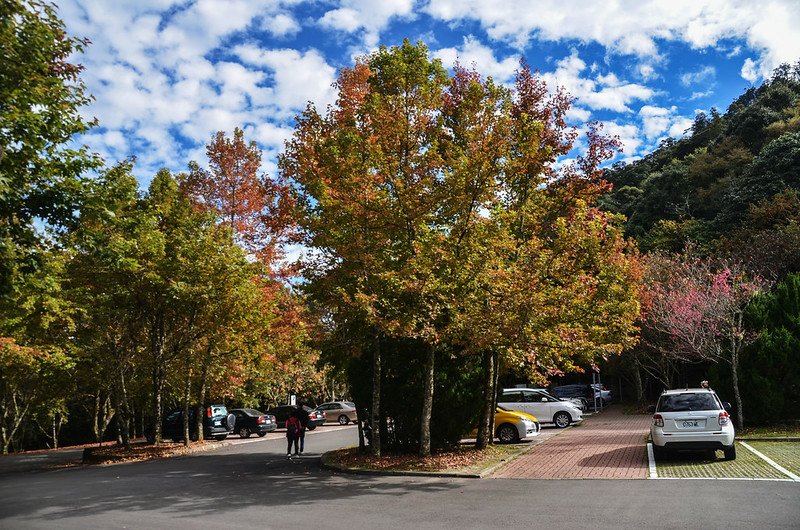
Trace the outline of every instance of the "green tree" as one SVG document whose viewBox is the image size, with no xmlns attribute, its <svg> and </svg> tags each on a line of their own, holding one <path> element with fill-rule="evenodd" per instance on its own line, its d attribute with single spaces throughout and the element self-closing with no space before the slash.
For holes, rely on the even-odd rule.
<svg viewBox="0 0 800 530">
<path fill-rule="evenodd" d="M 33 222 L 39 218 L 53 228 L 67 224 L 72 220 L 81 187 L 80 173 L 98 166 L 99 160 L 84 147 L 72 145 L 73 138 L 89 129 L 94 124 L 84 120 L 79 111 L 90 101 L 80 77 L 82 66 L 71 62 L 73 55 L 82 51 L 87 41 L 68 36 L 53 4 L 37 0 L 8 0 L 0 3 L 0 140 L 0 262 L 0 295 L 7 295 L 12 288 L 12 272 L 15 267 L 27 272 L 36 267 L 41 248 L 37 244 L 40 235 Z"/>
<path fill-rule="evenodd" d="M 740 377 L 742 384 L 742 401 L 747 404 L 750 420 L 756 423 L 764 423 L 780 421 L 792 416 L 798 404 L 800 373 L 800 274 L 790 274 L 770 292 L 757 296 L 747 309 L 746 320 L 749 327 L 759 333 L 754 341 L 743 349 L 740 362 Z"/>
</svg>

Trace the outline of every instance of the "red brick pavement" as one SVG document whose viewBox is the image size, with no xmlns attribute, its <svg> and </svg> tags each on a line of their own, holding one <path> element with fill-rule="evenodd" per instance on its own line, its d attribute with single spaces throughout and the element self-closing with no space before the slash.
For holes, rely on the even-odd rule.
<svg viewBox="0 0 800 530">
<path fill-rule="evenodd" d="M 648 471 L 646 438 L 652 416 L 639 414 L 625 416 L 620 405 L 613 405 L 604 411 L 585 419 L 582 425 L 566 429 L 537 445 L 493 474 L 492 478 L 547 479 L 557 478 L 574 479 L 594 478 L 599 479 L 646 479 Z"/>
</svg>

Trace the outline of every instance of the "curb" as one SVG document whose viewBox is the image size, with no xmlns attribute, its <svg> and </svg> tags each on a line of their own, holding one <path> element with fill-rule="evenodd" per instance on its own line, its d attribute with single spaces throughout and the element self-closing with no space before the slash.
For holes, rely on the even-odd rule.
<svg viewBox="0 0 800 530">
<path fill-rule="evenodd" d="M 510 464 L 533 449 L 535 447 L 574 427 L 572 424 L 568 427 L 557 431 L 551 436 L 545 439 L 534 438 L 524 449 L 477 473 L 449 472 L 425 471 L 364 469 L 352 468 L 335 464 L 329 460 L 333 451 L 326 452 L 321 455 L 321 462 L 323 467 L 340 472 L 352 474 L 380 476 L 406 476 L 419 477 L 462 478 L 479 479 L 488 477 L 500 469 Z"/>
</svg>

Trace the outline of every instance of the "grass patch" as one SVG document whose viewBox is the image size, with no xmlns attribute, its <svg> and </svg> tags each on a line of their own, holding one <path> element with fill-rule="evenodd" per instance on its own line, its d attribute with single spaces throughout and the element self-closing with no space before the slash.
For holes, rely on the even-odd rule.
<svg viewBox="0 0 800 530">
<path fill-rule="evenodd" d="M 747 426 L 737 433 L 738 437 L 757 438 L 782 437 L 800 437 L 800 422 L 792 422 L 790 423 L 766 426 Z"/>
<path fill-rule="evenodd" d="M 527 448 L 528 444 L 510 444 L 508 445 L 492 445 L 483 450 L 479 450 L 472 446 L 463 446 L 457 449 L 437 452 L 428 457 L 423 458 L 414 454 L 385 453 L 379 457 L 359 452 L 358 448 L 347 448 L 326 453 L 326 463 L 355 470 L 444 472 L 454 473 L 477 474 L 519 454 Z"/>
<path fill-rule="evenodd" d="M 737 459 L 733 461 L 726 461 L 721 459 L 722 451 L 715 452 L 715 458 L 711 458 L 710 451 L 700 452 L 673 453 L 656 460 L 657 473 L 659 477 L 675 478 L 750 478 L 783 479 L 788 478 L 775 469 L 762 459 L 742 446 L 737 446 Z"/>
<path fill-rule="evenodd" d="M 800 475 L 800 442 L 764 441 L 747 442 L 752 447 L 773 460 L 780 465 L 796 475 Z"/>
</svg>

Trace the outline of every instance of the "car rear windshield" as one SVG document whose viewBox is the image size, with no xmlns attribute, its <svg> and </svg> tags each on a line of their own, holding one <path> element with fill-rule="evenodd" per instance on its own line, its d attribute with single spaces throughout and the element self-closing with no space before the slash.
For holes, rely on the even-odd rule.
<svg viewBox="0 0 800 530">
<path fill-rule="evenodd" d="M 683 393 L 681 394 L 674 394 L 661 396 L 657 409 L 658 412 L 680 412 L 709 410 L 717 410 L 720 408 L 714 396 L 709 393 Z"/>
<path fill-rule="evenodd" d="M 259 411 L 254 409 L 246 408 L 247 409 L 243 409 L 247 415 L 252 416 L 261 416 L 264 414 L 263 413 Z"/>
</svg>

